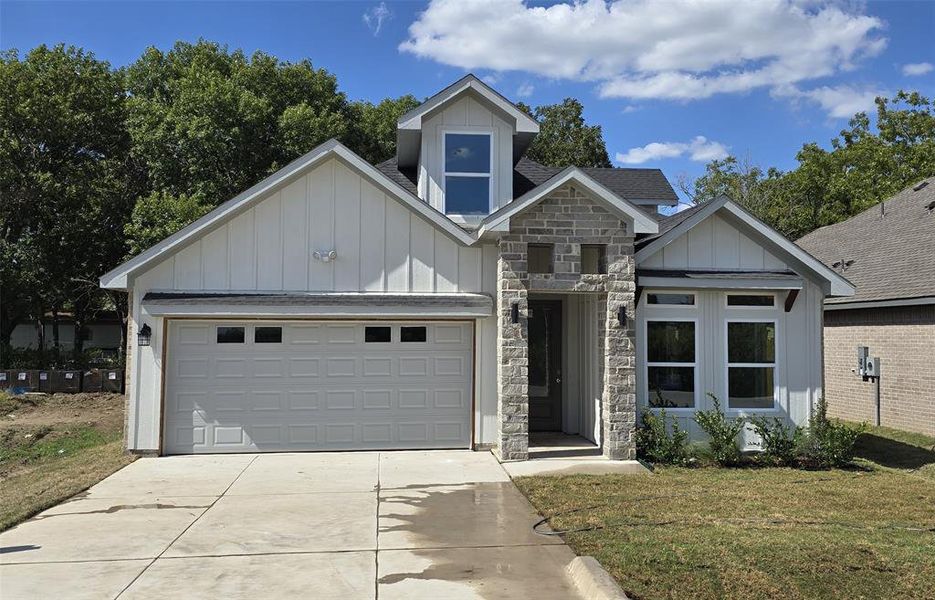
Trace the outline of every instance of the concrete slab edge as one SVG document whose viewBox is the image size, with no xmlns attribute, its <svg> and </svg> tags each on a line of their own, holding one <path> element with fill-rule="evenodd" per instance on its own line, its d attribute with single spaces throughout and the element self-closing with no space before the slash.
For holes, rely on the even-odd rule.
<svg viewBox="0 0 935 600">
<path fill-rule="evenodd" d="M 593 556 L 576 556 L 566 567 L 566 576 L 583 597 L 592 600 L 629 600 L 625 593 L 611 576 Z"/>
</svg>

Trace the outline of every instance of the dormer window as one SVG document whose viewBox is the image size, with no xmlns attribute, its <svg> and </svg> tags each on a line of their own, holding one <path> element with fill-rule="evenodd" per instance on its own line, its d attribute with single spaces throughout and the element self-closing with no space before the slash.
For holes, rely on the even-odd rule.
<svg viewBox="0 0 935 600">
<path fill-rule="evenodd" d="M 486 133 L 445 132 L 444 137 L 444 158 L 445 214 L 450 215 L 487 215 L 491 211 L 492 149 L 492 134 Z"/>
</svg>

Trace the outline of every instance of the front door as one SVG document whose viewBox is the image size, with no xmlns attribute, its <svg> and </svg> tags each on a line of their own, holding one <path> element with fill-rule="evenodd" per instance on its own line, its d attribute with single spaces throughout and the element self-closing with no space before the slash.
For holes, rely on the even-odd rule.
<svg viewBox="0 0 935 600">
<path fill-rule="evenodd" d="M 529 424 L 529 431 L 562 431 L 562 359 L 561 355 L 562 305 L 560 301 L 550 300 L 529 300 L 529 366 L 528 370 Z"/>
</svg>

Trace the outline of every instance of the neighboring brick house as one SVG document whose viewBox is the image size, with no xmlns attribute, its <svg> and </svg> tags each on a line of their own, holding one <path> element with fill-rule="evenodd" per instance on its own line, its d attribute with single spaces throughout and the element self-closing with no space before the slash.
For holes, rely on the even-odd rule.
<svg viewBox="0 0 935 600">
<path fill-rule="evenodd" d="M 710 406 L 706 392 L 717 394 L 731 415 L 766 414 L 804 425 L 821 389 L 821 311 L 824 298 L 854 293 L 847 280 L 725 198 L 665 218 L 658 210 L 679 200 L 659 169 L 548 167 L 524 157 L 540 127 L 528 114 L 470 74 L 398 119 L 396 157 L 374 166 L 332 139 L 101 278 L 102 287 L 131 291 L 129 360 L 127 446 L 138 453 L 191 453 L 373 449 L 492 448 L 502 460 L 526 460 L 532 433 L 557 432 L 583 436 L 610 459 L 634 459 L 638 411 L 665 409 L 697 438 L 693 412 Z"/>
<path fill-rule="evenodd" d="M 797 243 L 857 285 L 857 294 L 851 298 L 827 298 L 824 312 L 825 392 L 831 415 L 857 421 L 876 422 L 877 387 L 875 382 L 862 380 L 855 371 L 857 346 L 867 346 L 871 355 L 881 358 L 880 397 L 880 420 L 882 425 L 935 436 L 935 251 L 935 180 L 934 176 L 904 190 L 890 199 L 843 222 L 821 228 L 803 237 Z"/>
</svg>

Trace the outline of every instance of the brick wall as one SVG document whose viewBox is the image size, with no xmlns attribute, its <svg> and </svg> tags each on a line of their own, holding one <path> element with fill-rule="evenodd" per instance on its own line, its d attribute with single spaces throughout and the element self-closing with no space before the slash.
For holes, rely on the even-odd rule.
<svg viewBox="0 0 935 600">
<path fill-rule="evenodd" d="M 886 426 L 935 436 L 935 305 L 854 310 L 833 310 L 825 312 L 825 393 L 830 415 L 856 421 L 875 422 L 875 383 L 863 381 L 852 369 L 856 368 L 856 347 L 862 345 L 870 347 L 870 354 L 881 358 L 881 422 Z"/>
<path fill-rule="evenodd" d="M 503 460 L 523 460 L 528 454 L 528 294 L 535 291 L 600 293 L 605 310 L 599 318 L 603 363 L 600 367 L 603 388 L 601 423 L 604 455 L 614 459 L 631 459 L 635 457 L 634 431 L 636 418 L 634 310 L 635 274 L 633 254 L 633 236 L 624 222 L 590 199 L 571 184 L 558 190 L 524 213 L 511 219 L 510 232 L 500 238 L 498 289 L 499 427 L 498 452 Z M 554 244 L 553 274 L 528 274 L 527 247 L 530 243 Z M 607 274 L 581 274 L 581 247 L 582 243 L 606 245 Z M 618 306 L 624 306 L 629 317 L 625 329 L 617 325 Z M 519 303 L 520 322 L 514 325 L 509 317 L 513 302 Z"/>
</svg>

